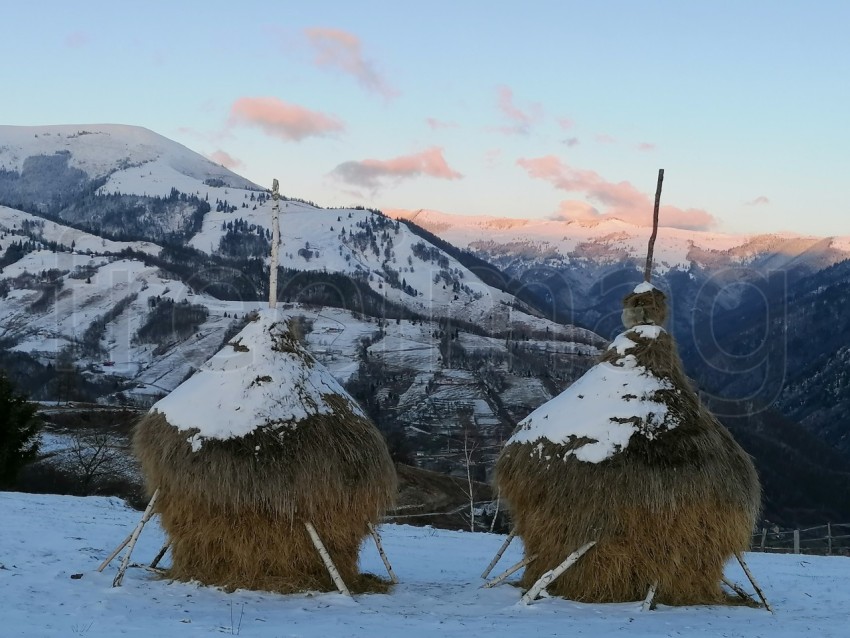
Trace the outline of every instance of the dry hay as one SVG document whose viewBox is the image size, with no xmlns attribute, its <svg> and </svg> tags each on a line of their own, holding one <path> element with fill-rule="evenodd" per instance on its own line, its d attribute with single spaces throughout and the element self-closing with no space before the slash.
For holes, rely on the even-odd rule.
<svg viewBox="0 0 850 638">
<path fill-rule="evenodd" d="M 208 585 L 265 590 L 286 593 L 309 590 L 331 591 L 335 588 L 303 525 L 308 520 L 314 525 L 345 582 L 352 591 L 384 591 L 388 585 L 379 579 L 357 573 L 359 548 L 368 531 L 368 523 L 376 523 L 392 503 L 396 492 L 396 474 L 383 438 L 372 424 L 351 410 L 346 397 L 334 395 L 324 397 L 335 410 L 331 415 L 312 415 L 294 427 L 262 428 L 245 437 L 223 441 L 209 440 L 195 453 L 187 440 L 195 431 L 178 431 L 160 413 L 149 413 L 138 423 L 133 443 L 150 489 L 160 489 L 156 508 L 172 544 L 173 560 L 170 576 L 182 580 L 197 580 Z"/>
<path fill-rule="evenodd" d="M 674 389 L 658 391 L 656 399 L 664 402 L 679 424 L 676 428 L 645 433 L 639 427 L 626 448 L 600 463 L 586 463 L 566 453 L 588 442 L 584 438 L 559 444 L 543 439 L 536 442 L 508 443 L 496 465 L 496 483 L 509 503 L 517 534 L 524 540 L 526 555 L 538 556 L 526 569 L 521 585 L 528 587 L 587 541 L 598 540 L 596 545 L 547 589 L 550 593 L 585 602 L 622 602 L 642 599 L 652 583 L 658 582 L 657 602 L 675 605 L 729 602 L 720 585 L 724 565 L 735 552 L 747 550 L 760 507 L 761 490 L 753 462 L 727 431 L 700 403 L 683 372 L 673 339 L 665 332 L 656 338 L 642 338 L 630 330 L 628 338 L 638 344 L 627 352 L 656 376 L 670 380 Z M 655 290 L 637 304 L 633 295 L 626 299 L 632 308 L 647 306 L 644 321 L 667 313 L 654 299 Z M 622 355 L 610 348 L 601 360 L 615 363 Z"/>
</svg>

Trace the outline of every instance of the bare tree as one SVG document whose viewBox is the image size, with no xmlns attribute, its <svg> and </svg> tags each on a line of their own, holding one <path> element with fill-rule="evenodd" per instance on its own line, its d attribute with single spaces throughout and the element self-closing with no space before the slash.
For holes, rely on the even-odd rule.
<svg viewBox="0 0 850 638">
<path fill-rule="evenodd" d="M 78 433 L 74 435 L 71 447 L 68 452 L 70 466 L 79 479 L 79 485 L 83 494 L 90 494 L 99 482 L 104 479 L 113 476 L 120 471 L 123 455 L 119 446 L 115 445 L 108 434 L 104 432 L 90 434 Z"/>
<path fill-rule="evenodd" d="M 473 476 L 472 470 L 475 463 L 476 452 L 479 446 L 479 442 L 474 436 L 474 424 L 471 410 L 467 409 L 461 409 L 459 416 L 463 429 L 463 460 L 466 472 L 467 480 L 467 486 L 463 490 L 469 501 L 470 531 L 475 531 L 475 494 Z"/>
</svg>

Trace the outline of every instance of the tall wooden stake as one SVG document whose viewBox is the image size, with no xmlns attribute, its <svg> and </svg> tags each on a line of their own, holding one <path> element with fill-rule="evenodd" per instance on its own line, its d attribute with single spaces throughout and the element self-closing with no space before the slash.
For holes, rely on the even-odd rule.
<svg viewBox="0 0 850 638">
<path fill-rule="evenodd" d="M 280 237 L 279 216 L 279 183 L 277 179 L 273 179 L 272 192 L 273 203 L 272 212 L 272 240 L 270 266 L 269 293 L 269 307 L 273 309 L 276 307 L 277 297 L 277 287 Z"/>
<path fill-rule="evenodd" d="M 340 575 L 328 552 L 314 527 L 310 522 L 305 522 L 305 526 L 312 541 L 328 571 L 338 590 L 343 595 L 351 597 L 351 594 Z"/>
<path fill-rule="evenodd" d="M 537 597 L 545 588 L 579 560 L 584 554 L 596 544 L 596 541 L 590 541 L 572 553 L 560 564 L 552 570 L 548 571 L 541 576 L 538 580 L 521 598 L 521 602 L 528 604 L 534 601 Z"/>
<path fill-rule="evenodd" d="M 159 487 L 153 494 L 147 506 L 141 519 L 132 533 L 128 545 L 127 550 L 119 568 L 119 570 L 113 581 L 113 587 L 120 587 L 129 564 L 130 558 L 133 550 L 144 527 L 153 514 L 153 510 L 159 494 Z"/>
<path fill-rule="evenodd" d="M 654 248 L 658 229 L 660 200 L 664 173 L 664 169 L 659 169 L 653 216 L 653 230 L 649 241 L 648 248 L 647 257 L 644 274 L 644 281 L 650 282 L 651 276 Z"/>
</svg>

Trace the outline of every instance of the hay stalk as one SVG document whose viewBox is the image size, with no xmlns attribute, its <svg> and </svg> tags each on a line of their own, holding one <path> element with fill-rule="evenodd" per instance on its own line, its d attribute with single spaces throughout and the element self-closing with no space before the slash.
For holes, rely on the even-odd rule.
<svg viewBox="0 0 850 638">
<path fill-rule="evenodd" d="M 571 567 L 590 549 L 596 544 L 596 541 L 590 541 L 572 553 L 560 564 L 552 570 L 544 573 L 532 587 L 521 597 L 521 602 L 528 604 L 534 601 L 547 586 Z"/>
</svg>

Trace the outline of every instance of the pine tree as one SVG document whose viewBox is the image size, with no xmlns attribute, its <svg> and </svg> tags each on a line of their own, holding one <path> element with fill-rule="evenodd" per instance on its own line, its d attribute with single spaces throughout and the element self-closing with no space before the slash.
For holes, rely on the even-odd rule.
<svg viewBox="0 0 850 638">
<path fill-rule="evenodd" d="M 37 408 L 22 395 L 16 394 L 13 384 L 0 372 L 0 488 L 12 487 L 20 470 L 24 465 L 37 457 L 39 446 L 37 437 L 40 425 L 35 415 Z"/>
</svg>

